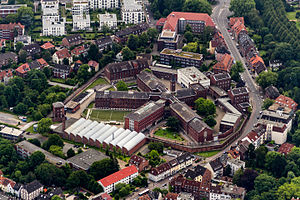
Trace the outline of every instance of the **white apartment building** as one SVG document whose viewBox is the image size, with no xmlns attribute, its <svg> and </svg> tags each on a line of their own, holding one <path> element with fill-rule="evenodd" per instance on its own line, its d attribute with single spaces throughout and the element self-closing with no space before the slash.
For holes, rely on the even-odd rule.
<svg viewBox="0 0 300 200">
<path fill-rule="evenodd" d="M 123 0 L 123 3 L 121 11 L 122 15 L 122 21 L 126 23 L 127 24 L 136 24 L 143 23 L 145 19 L 144 12 L 142 7 L 143 6 L 139 4 L 134 0 Z"/>
<path fill-rule="evenodd" d="M 103 27 L 104 26 L 106 26 L 112 29 L 115 29 L 113 28 L 117 27 L 117 18 L 116 14 L 113 14 L 108 13 L 104 14 L 99 14 L 98 17 L 100 26 L 99 27 L 100 31 Z"/>
<path fill-rule="evenodd" d="M 78 30 L 86 30 L 90 29 L 90 15 L 73 15 L 73 30 L 77 31 Z"/>
<path fill-rule="evenodd" d="M 182 68 L 177 70 L 178 77 L 177 82 L 183 86 L 184 87 L 189 88 L 191 84 L 200 83 L 203 87 L 208 88 L 210 85 L 210 79 L 207 77 L 195 67 L 185 67 L 187 68 Z"/>
<path fill-rule="evenodd" d="M 227 161 L 227 165 L 229 165 L 231 169 L 231 175 L 234 175 L 236 171 L 240 169 L 241 168 L 245 169 L 245 162 L 237 159 L 230 159 L 228 160 Z"/>
<path fill-rule="evenodd" d="M 127 167 L 116 172 L 106 177 L 99 180 L 98 182 L 103 188 L 105 193 L 110 193 L 114 191 L 115 187 L 118 183 L 123 183 L 128 184 L 132 182 L 134 178 L 136 178 L 138 175 L 138 170 L 135 165 L 130 165 L 132 166 Z"/>
<path fill-rule="evenodd" d="M 119 0 L 89 0 L 89 5 L 90 9 L 106 9 L 119 8 L 119 4 L 120 6 Z"/>
<path fill-rule="evenodd" d="M 58 15 L 59 13 L 59 1 L 57 0 L 41 0 L 41 7 L 43 14 L 43 16 L 48 15 Z"/>
<path fill-rule="evenodd" d="M 73 0 L 72 15 L 80 15 L 84 14 L 89 13 L 89 1 L 87 0 Z"/>
<path fill-rule="evenodd" d="M 42 32 L 43 36 L 61 36 L 66 34 L 65 28 L 65 24 L 66 20 L 67 19 L 63 18 L 59 21 L 54 21 L 48 18 L 43 19 L 43 28 Z"/>
</svg>

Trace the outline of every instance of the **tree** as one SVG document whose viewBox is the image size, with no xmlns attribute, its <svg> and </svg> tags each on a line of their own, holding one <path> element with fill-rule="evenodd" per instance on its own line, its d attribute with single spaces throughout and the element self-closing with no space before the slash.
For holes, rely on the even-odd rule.
<svg viewBox="0 0 300 200">
<path fill-rule="evenodd" d="M 117 161 L 114 157 L 114 159 L 107 158 L 100 161 L 97 161 L 92 164 L 89 170 L 90 174 L 96 179 L 94 180 L 98 180 L 111 174 L 119 170 L 119 166 Z"/>
<path fill-rule="evenodd" d="M 201 97 L 202 98 L 198 98 L 195 102 L 195 107 L 197 111 L 198 114 L 202 116 L 206 116 L 213 115 L 216 113 L 216 107 L 213 102 L 214 101 L 208 100 L 210 99 L 205 99 Z"/>
<path fill-rule="evenodd" d="M 184 3 L 183 7 L 183 11 L 188 12 L 193 12 L 204 13 L 208 13 L 210 16 L 212 12 L 212 8 L 210 4 L 205 0 L 186 0 Z"/>
<path fill-rule="evenodd" d="M 30 168 L 34 168 L 38 166 L 44 162 L 45 160 L 45 156 L 41 151 L 37 151 L 33 153 L 29 158 L 29 162 Z"/>
<path fill-rule="evenodd" d="M 157 166 L 160 162 L 161 160 L 159 154 L 156 150 L 152 150 L 149 154 L 149 164 L 153 167 Z"/>
<path fill-rule="evenodd" d="M 52 200 L 61 200 L 63 199 L 58 196 L 58 195 L 54 195 L 51 199 Z"/>
<path fill-rule="evenodd" d="M 286 165 L 286 161 L 283 155 L 278 152 L 272 151 L 270 152 L 268 152 L 265 158 L 265 165 L 266 169 L 270 171 L 273 175 L 277 177 L 281 177 L 283 173 L 282 166 L 284 166 Z"/>
<path fill-rule="evenodd" d="M 0 95 L 0 109 L 8 108 L 8 104 L 6 99 L 4 95 Z"/>
<path fill-rule="evenodd" d="M 267 192 L 273 189 L 276 190 L 277 188 L 277 180 L 273 177 L 266 174 L 262 174 L 258 176 L 257 176 L 255 180 L 254 181 L 254 186 L 255 190 L 259 193 Z"/>
<path fill-rule="evenodd" d="M 151 150 L 155 150 L 160 153 L 163 153 L 164 146 L 163 143 L 159 142 L 150 142 L 148 146 L 148 148 L 151 152 Z"/>
<path fill-rule="evenodd" d="M 223 173 L 224 176 L 230 176 L 232 171 L 231 167 L 229 166 L 231 165 L 226 165 L 225 169 Z"/>
<path fill-rule="evenodd" d="M 17 13 L 18 19 L 21 23 L 21 24 L 26 26 L 27 27 L 31 27 L 33 25 L 34 19 L 34 13 L 32 8 L 30 7 L 22 7 L 18 9 Z"/>
<path fill-rule="evenodd" d="M 138 38 L 139 47 L 140 46 L 144 47 L 148 46 L 148 44 L 149 38 L 147 33 L 145 32 L 143 32 Z"/>
<path fill-rule="evenodd" d="M 116 85 L 118 91 L 128 91 L 128 88 L 125 82 L 123 81 L 119 81 Z"/>
<path fill-rule="evenodd" d="M 153 28 L 149 28 L 147 32 L 147 34 L 151 42 L 155 42 L 153 41 L 156 40 L 158 33 L 157 29 Z"/>
<path fill-rule="evenodd" d="M 300 17 L 300 12 L 296 12 L 295 18 L 296 17 L 298 20 Z"/>
<path fill-rule="evenodd" d="M 99 53 L 99 48 L 94 44 L 92 44 L 89 49 L 88 52 L 88 58 L 91 60 L 97 61 L 98 63 L 99 58 L 100 60 Z"/>
<path fill-rule="evenodd" d="M 34 172 L 38 180 L 40 180 L 42 184 L 47 185 L 45 186 L 50 186 L 54 184 L 56 186 L 62 186 L 65 184 L 66 180 L 66 176 L 63 170 L 59 168 L 58 168 L 54 165 L 47 163 L 43 163 L 37 167 Z"/>
<path fill-rule="evenodd" d="M 83 83 L 84 82 L 88 80 L 90 78 L 89 65 L 85 64 L 84 64 L 80 66 L 78 70 L 77 75 L 76 77 L 78 81 Z"/>
<path fill-rule="evenodd" d="M 191 42 L 189 43 L 182 48 L 183 51 L 192 52 L 196 53 L 197 51 L 197 49 L 199 46 L 197 42 Z"/>
<path fill-rule="evenodd" d="M 53 145 L 54 145 L 58 146 L 62 148 L 64 145 L 64 144 L 60 136 L 56 134 L 51 134 L 49 138 L 43 143 L 42 148 L 46 150 L 50 150 L 48 149 Z"/>
<path fill-rule="evenodd" d="M 254 181 L 258 175 L 258 174 L 255 170 L 249 169 L 245 169 L 242 176 L 240 178 L 240 186 L 245 188 L 248 191 L 252 190 L 254 187 Z"/>
<path fill-rule="evenodd" d="M 39 147 L 41 146 L 41 144 L 39 140 L 35 138 L 31 139 L 28 139 L 28 143 L 29 142 Z"/>
<path fill-rule="evenodd" d="M 178 131 L 180 123 L 178 119 L 176 117 L 172 116 L 170 117 L 168 117 L 166 125 L 167 125 L 170 130 L 174 131 Z"/>
<path fill-rule="evenodd" d="M 256 167 L 263 168 L 264 168 L 265 162 L 265 157 L 268 151 L 267 147 L 263 146 L 261 146 L 254 151 L 255 153 L 255 155 Z"/>
<path fill-rule="evenodd" d="M 217 124 L 216 120 L 215 120 L 213 115 L 210 115 L 206 117 L 205 116 L 204 121 L 205 123 L 212 128 Z"/>
<path fill-rule="evenodd" d="M 14 111 L 15 113 L 24 115 L 27 111 L 28 110 L 28 106 L 23 103 L 18 103 L 16 107 L 15 106 Z"/>
<path fill-rule="evenodd" d="M 273 105 L 275 101 L 271 99 L 267 98 L 263 101 L 262 109 L 264 110 L 268 109 L 271 105 Z"/>
<path fill-rule="evenodd" d="M 193 32 L 188 31 L 184 33 L 184 36 L 187 41 L 187 43 L 188 43 L 192 42 L 194 37 L 192 33 Z"/>
<path fill-rule="evenodd" d="M 237 81 L 235 82 L 239 82 L 240 78 L 240 73 L 244 72 L 244 68 L 242 63 L 239 61 L 237 61 L 231 68 L 230 73 L 232 80 Z"/>
<path fill-rule="evenodd" d="M 38 122 L 38 126 L 37 131 L 42 134 L 47 133 L 50 131 L 50 127 L 52 124 L 52 122 L 50 118 L 44 118 L 42 119 Z"/>
<path fill-rule="evenodd" d="M 234 0 L 230 1 L 230 11 L 234 12 L 235 16 L 245 16 L 250 12 L 255 9 L 255 1 L 253 0 Z"/>
<path fill-rule="evenodd" d="M 52 56 L 49 50 L 46 50 L 43 54 L 42 58 L 46 61 L 49 62 L 52 60 Z"/>
<path fill-rule="evenodd" d="M 127 47 L 127 46 L 123 48 L 122 51 L 123 61 L 126 61 L 134 59 L 135 56 L 133 52 Z"/>
<path fill-rule="evenodd" d="M 278 75 L 277 73 L 270 71 L 264 71 L 259 74 L 259 75 L 256 79 L 257 83 L 263 88 L 265 89 L 267 87 L 271 85 L 275 85 L 277 81 Z"/>
<path fill-rule="evenodd" d="M 237 185 L 241 185 L 241 178 L 243 174 L 244 173 L 242 168 L 241 168 L 239 169 L 235 172 L 235 173 L 233 177 L 233 183 Z"/>
<path fill-rule="evenodd" d="M 21 42 L 17 42 L 15 46 L 16 52 L 18 53 L 24 46 L 25 45 Z"/>
<path fill-rule="evenodd" d="M 278 195 L 278 199 L 285 200 L 289 200 L 293 198 L 291 197 L 299 197 L 300 195 L 300 177 L 296 177 L 291 180 L 291 183 L 285 183 L 279 187 L 276 193 Z"/>
<path fill-rule="evenodd" d="M 130 34 L 127 41 L 127 45 L 130 50 L 136 50 L 139 46 L 138 47 L 139 43 L 139 39 L 137 35 L 135 35 L 131 34 L 131 36 Z"/>
<path fill-rule="evenodd" d="M 69 158 L 75 156 L 75 152 L 71 147 L 67 152 L 67 157 Z"/>
<path fill-rule="evenodd" d="M 55 145 L 51 145 L 48 151 L 54 155 L 59 156 L 57 157 L 65 158 L 65 156 L 62 150 L 62 147 Z"/>
<path fill-rule="evenodd" d="M 275 50 L 274 51 L 272 55 L 272 59 L 278 59 L 284 62 L 288 61 L 293 59 L 295 55 L 292 44 L 286 43 L 282 42 L 284 43 L 280 43 L 276 44 Z"/>
</svg>

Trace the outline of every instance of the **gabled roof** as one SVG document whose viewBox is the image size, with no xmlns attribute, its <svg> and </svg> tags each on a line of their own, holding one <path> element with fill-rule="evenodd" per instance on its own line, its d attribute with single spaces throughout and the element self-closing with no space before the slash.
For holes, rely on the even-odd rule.
<svg viewBox="0 0 300 200">
<path fill-rule="evenodd" d="M 105 187 L 106 187 L 123 179 L 127 177 L 136 173 L 138 173 L 136 166 L 132 165 L 130 166 L 120 170 L 119 171 L 112 174 L 104 178 L 99 180 L 98 182 L 102 182 L 100 183 Z"/>
<path fill-rule="evenodd" d="M 89 67 L 90 66 L 95 67 L 99 66 L 99 63 L 95 61 L 91 60 L 88 62 Z"/>
<path fill-rule="evenodd" d="M 230 72 L 231 66 L 232 68 L 233 60 L 233 59 L 229 54 L 225 53 L 222 57 L 220 62 L 219 62 L 213 66 L 213 69 L 216 70 L 220 70 Z"/>
<path fill-rule="evenodd" d="M 71 58 L 71 56 L 68 50 L 68 49 L 65 48 L 65 49 L 60 50 L 56 52 L 55 53 L 59 59 L 70 58 Z"/>
<path fill-rule="evenodd" d="M 53 43 L 48 42 L 46 44 L 45 42 L 42 46 L 41 44 L 41 48 L 46 50 L 49 49 L 56 47 L 52 44 Z"/>
<path fill-rule="evenodd" d="M 35 180 L 33 181 L 32 182 L 25 185 L 24 187 L 25 191 L 26 189 L 28 193 L 29 194 L 37 190 L 42 187 L 44 186 L 39 182 L 40 181 Z"/>
<path fill-rule="evenodd" d="M 82 40 L 82 38 L 80 34 L 73 34 L 75 35 L 71 35 L 64 38 L 70 43 L 76 42 L 80 40 Z"/>
<path fill-rule="evenodd" d="M 163 26 L 167 19 L 168 18 L 161 18 L 156 22 L 156 26 Z"/>
<path fill-rule="evenodd" d="M 8 70 L 0 70 L 0 81 L 4 79 L 4 77 L 12 77 L 13 76 L 12 71 L 11 69 L 6 69 Z M 0 175 L 1 177 L 1 172 Z"/>
<path fill-rule="evenodd" d="M 282 144 L 278 150 L 279 153 L 286 155 L 290 152 L 291 152 L 292 148 L 296 146 L 293 144 L 287 143 L 283 143 L 285 144 Z"/>
<path fill-rule="evenodd" d="M 151 169 L 150 173 L 154 175 L 155 176 L 156 176 L 165 172 L 171 169 L 170 165 L 167 161 L 167 163 L 164 163 L 160 165 L 157 167 Z"/>
<path fill-rule="evenodd" d="M 42 58 L 36 60 L 40 63 L 38 64 L 42 65 L 44 67 L 50 65 Z"/>
<path fill-rule="evenodd" d="M 54 66 L 52 68 L 63 70 L 68 71 L 70 71 L 70 66 L 69 65 L 59 64 L 54 64 Z"/>
<path fill-rule="evenodd" d="M 19 72 L 20 74 L 24 74 L 28 72 L 29 70 L 30 72 L 30 68 L 28 63 L 26 63 L 20 66 L 16 69 L 16 72 Z"/>
<path fill-rule="evenodd" d="M 71 49 L 71 53 L 78 56 L 83 53 L 87 51 L 86 50 L 84 46 L 84 45 L 76 47 L 72 50 Z"/>
<path fill-rule="evenodd" d="M 239 21 L 240 22 L 244 24 L 244 17 L 231 17 L 230 20 L 230 26 L 232 26 L 237 22 Z"/>
<path fill-rule="evenodd" d="M 256 141 L 259 137 L 257 133 L 253 131 L 249 132 L 251 133 L 248 133 L 246 137 L 248 137 L 248 138 L 252 143 Z"/>
<path fill-rule="evenodd" d="M 22 29 L 23 29 L 26 27 L 20 23 L 10 23 L 8 24 L 0 24 L 0 30 L 11 30 L 18 26 L 19 27 Z"/>
<path fill-rule="evenodd" d="M 221 163 L 219 158 L 216 159 L 209 162 L 209 163 L 214 172 L 215 172 L 223 168 L 223 167 L 222 163 Z"/>
</svg>

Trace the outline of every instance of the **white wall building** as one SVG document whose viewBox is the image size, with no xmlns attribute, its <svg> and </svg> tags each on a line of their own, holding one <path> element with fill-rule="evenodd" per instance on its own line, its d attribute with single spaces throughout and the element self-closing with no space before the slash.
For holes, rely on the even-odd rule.
<svg viewBox="0 0 300 200">
<path fill-rule="evenodd" d="M 118 171 L 106 177 L 99 180 L 98 182 L 103 188 L 105 193 L 110 193 L 114 191 L 115 187 L 118 183 L 123 183 L 128 184 L 132 182 L 134 178 L 136 178 L 138 175 L 138 169 L 133 165 L 130 166 L 125 168 Z"/>
<path fill-rule="evenodd" d="M 144 12 L 142 7 L 143 6 L 139 4 L 134 0 L 123 0 L 123 3 L 121 11 L 122 15 L 122 21 L 126 23 L 127 24 L 136 24 L 143 23 L 145 19 Z"/>
<path fill-rule="evenodd" d="M 89 13 L 89 1 L 87 0 L 73 0 L 72 15 L 80 15 L 84 13 Z"/>
<path fill-rule="evenodd" d="M 89 5 L 89 1 L 87 0 L 73 0 L 72 14 L 73 20 L 73 29 L 74 31 L 81 30 L 85 30 L 90 29 L 90 24 Z"/>
<path fill-rule="evenodd" d="M 104 9 L 119 8 L 120 2 L 119 4 L 119 0 L 89 0 L 89 5 L 90 9 Z"/>
<path fill-rule="evenodd" d="M 41 0 L 41 8 L 44 16 L 45 15 L 58 15 L 59 13 L 59 1 L 57 0 Z"/>
<path fill-rule="evenodd" d="M 207 77 L 195 67 L 185 67 L 187 68 L 182 68 L 177 70 L 178 77 L 177 82 L 183 86 L 187 88 L 189 88 L 191 84 L 200 83 L 203 87 L 208 88 L 210 85 L 210 79 Z"/>
<path fill-rule="evenodd" d="M 229 165 L 231 169 L 231 175 L 234 175 L 236 171 L 240 169 L 241 168 L 245 169 L 245 162 L 237 159 L 230 159 L 228 160 L 227 161 L 227 165 Z"/>
<path fill-rule="evenodd" d="M 61 36 L 66 34 L 65 27 L 65 23 L 66 19 L 64 18 L 63 18 L 59 21 L 53 21 L 50 19 L 43 19 L 43 30 L 42 34 L 45 36 Z"/>
<path fill-rule="evenodd" d="M 104 26 L 106 26 L 112 29 L 115 29 L 113 28 L 117 27 L 117 18 L 116 14 L 113 14 L 107 13 L 105 14 L 100 14 L 98 15 L 99 23 L 100 24 L 99 27 L 100 31 L 103 27 Z"/>
</svg>

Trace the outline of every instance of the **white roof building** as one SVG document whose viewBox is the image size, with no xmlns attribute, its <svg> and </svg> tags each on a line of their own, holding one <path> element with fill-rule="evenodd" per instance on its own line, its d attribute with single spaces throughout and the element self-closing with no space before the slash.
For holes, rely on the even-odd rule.
<svg viewBox="0 0 300 200">
<path fill-rule="evenodd" d="M 139 4 L 134 0 L 123 0 L 123 3 L 121 11 L 122 15 L 122 21 L 126 23 L 124 24 L 136 24 L 143 23 L 145 19 L 144 12 L 141 5 Z"/>
<path fill-rule="evenodd" d="M 118 143 L 117 144 L 116 146 L 120 148 L 121 149 L 122 149 L 124 145 L 128 142 L 138 134 L 138 133 L 134 131 L 132 132 L 124 138 Z"/>
<path fill-rule="evenodd" d="M 99 23 L 99 27 L 100 31 L 104 26 L 106 26 L 112 29 L 116 27 L 117 27 L 117 18 L 116 14 L 113 14 L 108 13 L 104 14 L 100 14 L 98 15 Z"/>
<path fill-rule="evenodd" d="M 92 136 L 91 135 L 89 139 L 95 141 L 97 141 L 95 140 L 99 137 L 112 126 L 108 125 L 106 125 L 94 134 Z"/>
<path fill-rule="evenodd" d="M 4 127 L 1 131 L 0 129 L 0 134 L 3 138 L 11 140 L 16 140 L 21 137 L 22 137 L 23 131 L 20 130 L 15 128 L 8 127 Z"/>
<path fill-rule="evenodd" d="M 108 130 L 104 132 L 101 136 L 96 139 L 96 141 L 97 141 L 102 144 L 102 143 L 105 139 L 113 134 L 118 128 L 115 126 L 111 126 Z"/>
<path fill-rule="evenodd" d="M 119 1 L 117 0 L 89 0 L 89 3 L 90 9 L 106 9 L 119 8 Z"/>
<path fill-rule="evenodd" d="M 187 88 L 189 88 L 191 84 L 193 84 L 200 83 L 203 87 L 208 88 L 210 85 L 210 79 L 207 77 L 195 67 L 185 67 L 187 68 L 182 68 L 177 70 L 178 77 L 177 82 L 178 80 L 178 83 Z"/>
<path fill-rule="evenodd" d="M 131 150 L 138 144 L 143 140 L 144 140 L 145 136 L 143 133 L 140 133 L 134 137 L 127 143 L 122 147 L 124 148 L 129 152 Z"/>
<path fill-rule="evenodd" d="M 113 132 L 113 134 L 111 136 L 106 138 L 103 142 L 104 143 L 108 144 L 124 132 L 125 132 L 125 129 L 121 128 L 120 127 L 117 131 Z"/>
<path fill-rule="evenodd" d="M 126 130 L 113 140 L 109 143 L 110 145 L 115 146 L 122 140 L 130 133 L 131 133 L 131 131 L 127 129 L 128 130 Z"/>
</svg>

